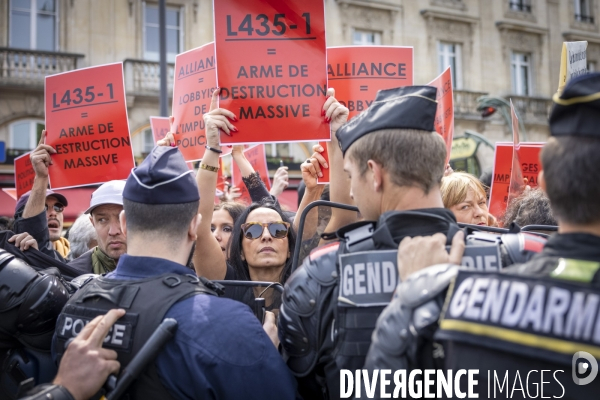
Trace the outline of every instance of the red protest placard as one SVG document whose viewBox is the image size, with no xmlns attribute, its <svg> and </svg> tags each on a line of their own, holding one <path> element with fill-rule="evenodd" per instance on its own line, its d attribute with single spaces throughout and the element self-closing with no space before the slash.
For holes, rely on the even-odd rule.
<svg viewBox="0 0 600 400">
<path fill-rule="evenodd" d="M 30 159 L 30 152 L 29 152 L 14 159 L 15 179 L 16 189 L 18 198 L 32 189 L 35 176 L 35 172 Z"/>
<path fill-rule="evenodd" d="M 239 120 L 233 124 L 239 129 L 231 137 L 221 133 L 221 143 L 228 144 L 330 140 L 330 128 L 321 113 L 327 90 L 324 0 L 213 0 L 218 85 L 221 89 L 219 106 L 233 112 Z"/>
<path fill-rule="evenodd" d="M 510 204 L 511 200 L 517 197 L 521 194 L 525 187 L 522 170 L 521 169 L 521 162 L 519 158 L 520 141 L 519 132 L 519 121 L 511 99 L 510 103 L 511 113 L 511 123 L 513 135 L 513 152 L 511 176 L 508 199 L 508 204 Z"/>
<path fill-rule="evenodd" d="M 224 158 L 219 158 L 219 169 L 217 173 L 217 184 L 216 189 L 222 193 L 225 189 L 225 185 L 227 182 L 227 180 L 223 173 L 224 168 L 223 159 Z"/>
<path fill-rule="evenodd" d="M 3 193 L 4 192 L 16 201 L 18 200 L 18 198 L 16 188 L 2 188 Z"/>
<path fill-rule="evenodd" d="M 349 119 L 368 108 L 375 98 L 378 91 L 382 89 L 388 89 L 413 85 L 413 47 L 386 46 L 345 46 L 327 48 L 328 74 L 328 85 L 335 89 L 335 95 L 338 100 L 349 109 Z"/>
<path fill-rule="evenodd" d="M 244 154 L 246 158 L 250 163 L 256 172 L 258 172 L 267 189 L 270 190 L 271 186 L 266 158 L 265 147 L 263 144 L 257 145 L 244 150 Z M 240 200 L 247 204 L 251 204 L 252 200 L 246 187 L 242 180 L 242 176 L 238 166 L 237 166 L 233 160 L 231 169 L 232 177 L 232 184 L 240 189 L 241 195 Z"/>
<path fill-rule="evenodd" d="M 176 55 L 172 111 L 174 119 L 175 140 L 186 161 L 199 160 L 204 156 L 206 142 L 205 129 L 203 115 L 209 111 L 213 92 L 216 88 L 216 79 L 214 41 L 198 48 Z"/>
<path fill-rule="evenodd" d="M 505 214 L 508 197 L 512 167 L 512 163 L 513 143 L 502 143 L 498 142 L 495 149 L 494 164 L 491 187 L 490 190 L 489 212 L 497 218 L 499 219 Z"/>
<path fill-rule="evenodd" d="M 45 77 L 45 109 L 47 134 L 45 144 L 52 146 L 57 151 L 52 156 L 53 163 L 49 168 L 50 187 L 54 189 L 99 184 L 112 180 L 126 179 L 134 165 L 134 160 L 130 137 L 124 86 L 122 62 L 76 70 Z"/>
<path fill-rule="evenodd" d="M 150 116 L 150 120 L 151 128 L 155 145 L 160 140 L 164 138 L 170 129 L 169 119 L 168 117 L 164 117 Z"/>
<path fill-rule="evenodd" d="M 451 70 L 449 66 L 444 72 L 427 85 L 437 87 L 437 95 L 436 99 L 438 103 L 434 125 L 437 132 L 443 137 L 446 144 L 447 154 L 446 163 L 449 163 L 452 147 L 454 123 L 453 92 Z"/>
<path fill-rule="evenodd" d="M 545 143 L 521 143 L 519 148 L 517 151 L 519 155 L 518 157 L 520 162 L 522 174 L 523 178 L 527 179 L 527 185 L 533 189 L 538 187 L 538 175 L 541 170 L 540 153 Z"/>
<path fill-rule="evenodd" d="M 513 143 L 506 142 L 504 143 L 496 143 L 496 148 L 489 208 L 490 213 L 500 219 L 504 214 L 507 208 L 512 171 L 513 149 Z M 518 151 L 521 168 L 522 177 L 528 179 L 528 184 L 532 189 L 538 187 L 538 176 L 541 169 L 541 164 L 539 160 L 539 155 L 544 143 L 531 143 L 525 142 L 520 144 Z"/>
<path fill-rule="evenodd" d="M 329 168 L 321 168 L 321 169 L 323 176 L 322 178 L 317 177 L 317 183 L 322 184 L 329 184 L 330 182 L 330 172 Z M 329 167 L 329 159 L 328 155 L 327 142 L 319 142 L 319 144 L 324 150 L 321 154 L 325 159 Z"/>
</svg>

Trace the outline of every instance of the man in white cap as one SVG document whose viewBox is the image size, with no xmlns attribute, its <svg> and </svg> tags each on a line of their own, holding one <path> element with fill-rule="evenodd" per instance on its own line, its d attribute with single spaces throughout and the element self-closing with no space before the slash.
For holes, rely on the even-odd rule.
<svg viewBox="0 0 600 400">
<path fill-rule="evenodd" d="M 92 195 L 90 206 L 84 213 L 90 215 L 90 219 L 96 231 L 98 238 L 98 246 L 88 251 L 79 257 L 68 264 L 84 273 L 88 273 L 103 274 L 114 270 L 121 255 L 126 253 L 127 247 L 125 235 L 121 229 L 119 221 L 119 215 L 123 208 L 123 199 L 122 195 L 125 182 L 116 180 L 105 183 L 98 188 Z"/>
</svg>

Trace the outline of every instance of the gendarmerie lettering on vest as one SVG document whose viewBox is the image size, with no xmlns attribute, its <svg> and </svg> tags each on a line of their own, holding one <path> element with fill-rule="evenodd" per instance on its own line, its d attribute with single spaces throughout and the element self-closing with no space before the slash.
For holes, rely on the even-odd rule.
<svg viewBox="0 0 600 400">
<path fill-rule="evenodd" d="M 397 268 L 397 250 L 387 250 L 385 251 L 368 251 L 340 255 L 339 260 L 341 270 L 339 301 L 346 304 L 360 307 L 385 306 L 390 302 L 399 280 Z M 502 265 L 498 245 L 484 245 L 482 246 L 466 246 L 462 261 L 462 265 L 470 269 L 481 271 L 499 271 Z"/>
<path fill-rule="evenodd" d="M 367 306 L 384 305 L 388 304 L 398 283 L 397 260 L 397 251 L 375 251 L 371 252 L 362 252 L 340 255 L 341 276 L 339 301 L 359 306 Z"/>
<path fill-rule="evenodd" d="M 447 310 L 441 324 L 441 328 L 469 333 L 477 326 L 487 326 L 538 335 L 539 341 L 534 346 L 545 347 L 543 337 L 556 338 L 588 345 L 588 351 L 600 356 L 600 321 L 599 314 L 600 294 L 591 288 L 565 281 L 496 274 L 485 274 L 461 271 L 457 277 Z M 500 335 L 499 330 L 480 330 L 480 335 L 511 341 L 507 335 Z M 519 337 L 513 337 L 518 343 Z"/>
</svg>

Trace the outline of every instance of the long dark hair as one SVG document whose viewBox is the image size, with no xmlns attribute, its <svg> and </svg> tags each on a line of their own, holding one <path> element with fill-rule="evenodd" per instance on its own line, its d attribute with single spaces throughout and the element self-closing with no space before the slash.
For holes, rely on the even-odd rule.
<svg viewBox="0 0 600 400">
<path fill-rule="evenodd" d="M 236 279 L 251 280 L 247 262 L 241 258 L 242 250 L 242 245 L 243 235 L 241 227 L 247 220 L 249 214 L 254 210 L 260 208 L 267 208 L 276 211 L 280 216 L 282 221 L 293 223 L 288 219 L 278 205 L 267 198 L 261 202 L 251 204 L 236 220 L 234 225 L 231 239 L 229 243 L 229 263 L 233 268 L 236 274 Z M 290 254 L 283 268 L 279 280 L 283 285 L 291 273 L 292 263 L 292 253 L 293 255 L 296 242 L 296 236 L 291 225 L 288 236 L 288 247 Z"/>
<path fill-rule="evenodd" d="M 227 202 L 222 202 L 214 206 L 213 211 L 224 210 L 229 214 L 232 219 L 234 223 L 237 221 L 244 211 L 246 207 L 242 204 L 231 201 L 225 201 Z"/>
</svg>

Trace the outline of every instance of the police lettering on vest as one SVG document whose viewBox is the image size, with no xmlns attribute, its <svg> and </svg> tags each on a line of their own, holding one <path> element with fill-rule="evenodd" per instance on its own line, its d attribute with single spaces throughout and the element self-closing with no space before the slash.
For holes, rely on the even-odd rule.
<svg viewBox="0 0 600 400">
<path fill-rule="evenodd" d="M 506 349 L 519 345 L 527 347 L 529 355 L 540 351 L 560 354 L 550 358 L 568 362 L 574 353 L 581 350 L 600 358 L 600 293 L 595 289 L 565 281 L 545 278 L 535 278 L 492 273 L 487 274 L 462 270 L 457 276 L 452 294 L 447 303 L 447 310 L 440 324 L 441 329 L 436 336 L 442 339 L 464 339 L 466 335 L 473 334 L 485 339 L 483 343 L 495 348 Z"/>
<path fill-rule="evenodd" d="M 106 310 L 90 308 L 86 308 L 79 306 L 69 305 L 65 311 L 59 317 L 57 322 L 56 333 L 57 338 L 62 342 L 66 342 L 71 338 L 77 336 L 88 323 L 97 316 L 106 314 Z M 127 313 L 116 322 L 110 329 L 104 341 L 104 347 L 122 351 L 129 352 L 132 347 L 132 343 L 138 318 L 138 314 L 134 313 Z"/>
</svg>

